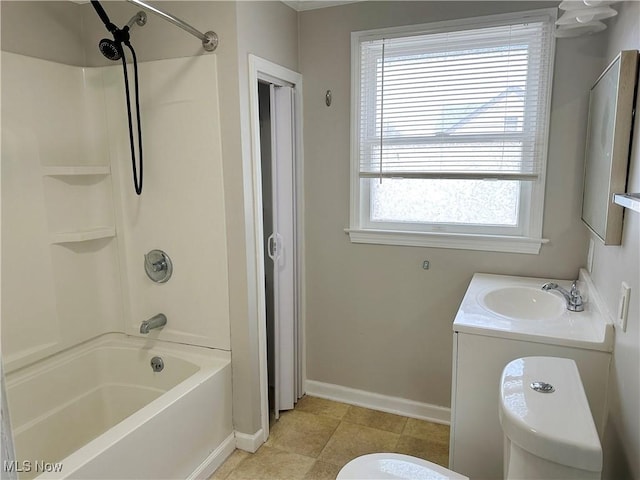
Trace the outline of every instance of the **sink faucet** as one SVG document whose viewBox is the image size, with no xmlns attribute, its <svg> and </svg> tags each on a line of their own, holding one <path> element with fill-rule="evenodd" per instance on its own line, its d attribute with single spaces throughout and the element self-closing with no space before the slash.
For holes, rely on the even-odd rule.
<svg viewBox="0 0 640 480">
<path fill-rule="evenodd" d="M 576 281 L 574 281 L 570 291 L 568 291 L 556 283 L 552 282 L 548 282 L 543 285 L 542 288 L 545 291 L 556 290 L 564 296 L 566 300 L 567 304 L 567 310 L 575 312 L 582 312 L 584 309 L 584 305 L 582 297 L 577 287 Z"/>
<path fill-rule="evenodd" d="M 160 313 L 151 318 L 142 322 L 140 326 L 140 334 L 148 334 L 150 330 L 162 327 L 167 324 L 167 318 L 164 314 Z"/>
</svg>

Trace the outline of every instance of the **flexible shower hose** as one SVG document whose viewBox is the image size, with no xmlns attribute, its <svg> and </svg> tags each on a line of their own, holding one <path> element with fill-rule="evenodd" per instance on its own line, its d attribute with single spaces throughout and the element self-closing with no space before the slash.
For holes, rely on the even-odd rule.
<svg viewBox="0 0 640 480">
<path fill-rule="evenodd" d="M 135 144 L 134 140 L 131 109 L 130 92 L 126 60 L 123 50 L 121 46 L 121 56 L 124 74 L 125 92 L 127 107 L 128 122 L 129 128 L 129 137 L 131 153 L 132 167 L 134 186 L 137 195 L 141 195 L 143 183 L 143 160 L 142 137 L 140 113 L 139 90 L 138 73 L 137 58 L 134 50 L 130 43 L 127 41 L 123 43 L 128 47 L 132 54 L 134 70 L 134 82 L 136 114 L 136 119 L 138 139 L 139 172 L 136 166 Z"/>
</svg>

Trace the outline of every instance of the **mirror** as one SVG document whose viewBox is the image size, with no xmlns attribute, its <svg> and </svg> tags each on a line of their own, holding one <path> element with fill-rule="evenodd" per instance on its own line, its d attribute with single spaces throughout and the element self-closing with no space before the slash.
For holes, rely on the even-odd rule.
<svg viewBox="0 0 640 480">
<path fill-rule="evenodd" d="M 620 245 L 622 235 L 623 207 L 614 203 L 613 195 L 625 191 L 630 150 L 630 144 L 638 60 L 638 51 L 630 50 L 621 52 L 605 70 L 590 90 L 589 112 L 587 133 L 582 220 L 606 245 Z"/>
</svg>

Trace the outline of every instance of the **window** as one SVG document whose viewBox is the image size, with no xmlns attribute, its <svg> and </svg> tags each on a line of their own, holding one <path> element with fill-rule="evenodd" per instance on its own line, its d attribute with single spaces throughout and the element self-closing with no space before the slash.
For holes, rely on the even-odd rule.
<svg viewBox="0 0 640 480">
<path fill-rule="evenodd" d="M 542 219 L 549 111 L 554 46 L 553 29 L 556 11 L 539 11 L 409 27 L 352 33 L 352 126 L 351 213 L 349 233 L 353 242 L 434 246 L 529 253 L 538 253 L 542 240 Z"/>
</svg>

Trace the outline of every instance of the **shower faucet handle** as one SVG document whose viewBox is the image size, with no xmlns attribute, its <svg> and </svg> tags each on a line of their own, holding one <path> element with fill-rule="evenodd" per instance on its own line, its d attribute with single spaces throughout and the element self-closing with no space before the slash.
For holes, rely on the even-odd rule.
<svg viewBox="0 0 640 480">
<path fill-rule="evenodd" d="M 150 252 L 144 255 L 144 266 L 147 276 L 153 281 L 157 283 L 163 283 L 169 280 L 172 274 L 173 268 L 171 260 L 167 254 L 160 250 L 151 250 Z"/>
<path fill-rule="evenodd" d="M 165 259 L 163 259 L 153 262 L 149 260 L 148 255 L 145 255 L 145 262 L 146 260 L 148 266 L 152 269 L 153 272 L 157 272 L 162 271 L 167 269 L 167 264 Z"/>
</svg>

